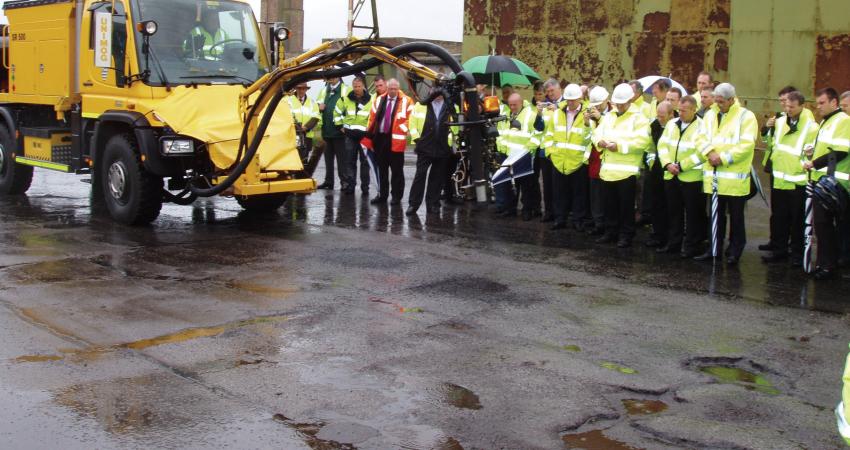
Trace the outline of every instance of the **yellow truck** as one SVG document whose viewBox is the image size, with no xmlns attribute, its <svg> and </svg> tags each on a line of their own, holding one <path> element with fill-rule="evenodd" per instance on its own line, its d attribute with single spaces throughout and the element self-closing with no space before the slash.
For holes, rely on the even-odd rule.
<svg viewBox="0 0 850 450">
<path fill-rule="evenodd" d="M 239 106 L 246 88 L 274 69 L 273 55 L 265 50 L 254 14 L 245 1 L 153 0 L 7 0 L 3 6 L 9 23 L 3 30 L 2 66 L 0 76 L 0 194 L 23 194 L 30 186 L 34 167 L 70 173 L 91 174 L 95 200 L 102 200 L 113 218 L 125 224 L 145 224 L 157 218 L 163 202 L 191 203 L 199 194 L 188 189 L 189 185 L 214 187 L 232 172 L 239 157 L 245 110 Z M 290 193 L 313 193 L 316 183 L 304 172 L 296 147 L 296 135 L 290 111 L 282 104 L 266 129 L 253 160 L 222 194 L 234 196 L 245 209 L 277 209 Z"/>
<path fill-rule="evenodd" d="M 3 42 L 0 69 L 0 194 L 24 194 L 30 186 L 34 167 L 79 174 L 91 174 L 93 201 L 102 201 L 115 221 L 133 225 L 150 223 L 157 217 L 164 201 L 188 205 L 200 196 L 231 195 L 247 210 L 271 210 L 279 208 L 290 193 L 314 193 L 317 184 L 305 171 L 296 146 L 296 129 L 287 102 L 281 101 L 298 83 L 357 74 L 387 62 L 406 71 L 411 80 L 433 82 L 431 98 L 439 94 L 463 111 L 456 125 L 458 153 L 479 202 L 486 202 L 486 177 L 482 162 L 482 130 L 492 125 L 481 119 L 475 81 L 445 49 L 429 43 L 411 43 L 392 48 L 373 40 L 332 41 L 287 60 L 281 50 L 266 51 L 253 11 L 244 0 L 7 0 L 3 7 L 10 24 L 2 29 Z M 453 75 L 440 74 L 418 63 L 414 53 L 435 55 L 453 70 Z M 276 49 L 288 36 L 288 30 L 277 25 L 268 31 Z"/>
</svg>

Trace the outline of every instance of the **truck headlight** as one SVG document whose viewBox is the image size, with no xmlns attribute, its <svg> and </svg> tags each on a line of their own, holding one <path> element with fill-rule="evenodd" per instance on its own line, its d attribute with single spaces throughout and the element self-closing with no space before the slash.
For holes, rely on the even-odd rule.
<svg viewBox="0 0 850 450">
<path fill-rule="evenodd" d="M 162 151 L 164 155 L 183 154 L 193 154 L 195 150 L 194 143 L 191 139 L 162 139 Z"/>
</svg>

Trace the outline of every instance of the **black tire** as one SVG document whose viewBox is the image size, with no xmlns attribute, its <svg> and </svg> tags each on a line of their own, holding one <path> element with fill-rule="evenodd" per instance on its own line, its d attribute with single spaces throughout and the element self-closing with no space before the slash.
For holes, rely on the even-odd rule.
<svg viewBox="0 0 850 450">
<path fill-rule="evenodd" d="M 4 126 L 0 126 L 0 194 L 11 195 L 18 195 L 23 194 L 28 190 L 31 185 L 33 174 L 33 167 L 19 164 L 15 162 L 13 154 L 16 153 L 17 145 L 8 129 Z"/>
<path fill-rule="evenodd" d="M 99 164 L 104 202 L 111 216 L 118 222 L 128 225 L 144 225 L 148 224 L 157 218 L 161 210 L 163 199 L 163 179 L 149 173 L 142 167 L 135 139 L 130 134 L 119 134 L 109 139 L 102 154 L 102 163 Z"/>
<path fill-rule="evenodd" d="M 289 195 L 288 193 L 279 193 L 277 194 L 273 194 L 259 195 L 247 197 L 237 197 L 237 201 L 244 210 L 252 212 L 273 212 L 278 210 L 286 201 Z"/>
</svg>

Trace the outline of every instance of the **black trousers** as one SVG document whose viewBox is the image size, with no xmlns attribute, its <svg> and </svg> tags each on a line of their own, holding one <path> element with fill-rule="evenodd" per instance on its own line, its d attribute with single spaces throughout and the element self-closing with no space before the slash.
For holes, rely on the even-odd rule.
<svg viewBox="0 0 850 450">
<path fill-rule="evenodd" d="M 771 189 L 771 234 L 774 247 L 773 253 L 783 254 L 788 252 L 790 239 L 790 252 L 793 257 L 802 257 L 804 244 L 805 200 L 805 186 L 797 186 L 794 190 Z"/>
<path fill-rule="evenodd" d="M 838 267 L 839 249 L 841 244 L 839 236 L 839 218 L 824 209 L 818 201 L 813 202 L 814 218 L 814 225 L 817 242 L 817 267 L 825 269 L 832 270 Z"/>
<path fill-rule="evenodd" d="M 565 224 L 569 218 L 574 226 L 583 226 L 591 221 L 589 212 L 588 197 L 589 182 L 588 175 L 588 169 L 586 165 L 582 165 L 574 172 L 568 175 L 564 175 L 556 169 L 553 172 L 553 198 L 555 222 L 559 224 Z"/>
<path fill-rule="evenodd" d="M 393 200 L 400 201 L 404 194 L 405 181 L 403 172 L 404 160 L 404 152 L 393 152 L 391 149 L 391 136 L 388 134 L 376 134 L 373 141 L 378 168 L 379 180 L 379 198 L 386 199 L 390 196 L 390 186 Z M 390 171 L 393 172 L 390 179 Z"/>
<path fill-rule="evenodd" d="M 729 238 L 729 247 L 726 252 L 728 256 L 740 258 L 742 254 L 746 244 L 745 209 L 747 199 L 744 195 L 743 197 L 719 195 L 718 230 L 718 243 L 719 249 L 723 249 L 723 243 L 726 235 L 727 213 L 730 227 Z"/>
<path fill-rule="evenodd" d="M 540 176 L 541 178 L 543 159 L 537 154 L 542 151 L 539 149 L 535 151 L 535 155 L 533 159 L 533 174 L 528 177 L 530 179 L 526 182 L 528 189 L 530 189 L 527 200 L 523 200 L 524 210 L 528 210 L 533 212 L 537 212 L 541 211 L 542 194 Z M 529 204 L 530 208 L 526 209 L 525 204 Z"/>
<path fill-rule="evenodd" d="M 364 152 L 360 143 L 361 137 L 354 138 L 346 137 L 347 176 L 350 180 L 350 184 L 349 189 L 353 191 L 356 187 L 358 160 L 360 164 L 360 170 L 359 175 L 361 190 L 364 193 L 369 191 L 370 183 L 370 169 L 368 159 Z"/>
<path fill-rule="evenodd" d="M 535 165 L 535 180 L 542 179 L 542 195 L 543 209 L 546 215 L 554 215 L 555 208 L 553 191 L 554 187 L 554 175 L 557 171 L 552 164 L 551 160 L 545 157 L 536 156 Z M 538 196 L 536 203 L 538 209 L 540 204 L 540 189 L 538 184 L 537 192 Z"/>
<path fill-rule="evenodd" d="M 348 189 L 352 180 L 349 176 L 349 167 L 346 160 L 347 153 L 346 148 L 345 137 L 339 138 L 329 138 L 325 139 L 324 157 L 326 170 L 324 183 L 332 188 L 335 184 L 334 171 L 335 162 L 342 190 Z"/>
<path fill-rule="evenodd" d="M 844 263 L 850 262 L 850 207 L 845 212 L 843 218 L 839 222 L 839 239 L 841 242 L 840 258 L 844 259 Z"/>
<path fill-rule="evenodd" d="M 605 228 L 605 208 L 603 188 L 603 182 L 598 178 L 590 178 L 589 183 L 589 201 L 591 213 L 595 227 L 600 228 Z"/>
<path fill-rule="evenodd" d="M 299 149 L 299 155 L 304 163 L 308 160 L 308 159 L 313 147 L 313 138 L 304 138 L 304 145 L 302 149 Z"/>
<path fill-rule="evenodd" d="M 439 208 L 441 191 L 445 183 L 445 173 L 448 167 L 450 158 L 446 157 L 435 157 L 419 154 L 417 156 L 416 170 L 409 194 L 408 202 L 410 207 L 417 209 L 421 204 L 424 196 L 426 204 L 429 209 Z"/>
<path fill-rule="evenodd" d="M 706 197 L 703 191 L 703 181 L 683 182 L 676 178 L 664 182 L 665 192 L 669 221 L 669 229 L 667 241 L 671 246 L 681 246 L 682 251 L 688 253 L 698 252 L 700 244 L 705 240 L 707 231 Z"/>
<path fill-rule="evenodd" d="M 647 208 L 652 220 L 652 237 L 663 242 L 667 240 L 669 232 L 669 217 L 664 184 L 664 170 L 661 166 L 661 164 L 656 162 L 653 167 L 647 170 L 644 175 L 643 190 L 643 202 L 644 208 Z M 642 212 L 646 211 L 642 208 Z"/>
<path fill-rule="evenodd" d="M 622 239 L 630 240 L 634 238 L 635 232 L 635 211 L 636 205 L 635 200 L 637 180 L 637 176 L 632 176 L 623 180 L 617 181 L 602 181 L 604 202 L 605 208 L 605 233 L 612 236 L 618 236 Z"/>
<path fill-rule="evenodd" d="M 450 199 L 461 194 L 460 192 L 457 192 L 456 185 L 454 181 L 454 177 L 459 160 L 455 154 L 447 158 L 444 176 L 444 183 L 442 191 L 442 196 L 447 199 Z"/>
</svg>

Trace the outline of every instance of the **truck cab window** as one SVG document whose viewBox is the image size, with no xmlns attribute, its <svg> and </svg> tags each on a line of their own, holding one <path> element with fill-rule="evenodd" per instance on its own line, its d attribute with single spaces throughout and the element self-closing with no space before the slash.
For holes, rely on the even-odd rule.
<svg viewBox="0 0 850 450">
<path fill-rule="evenodd" d="M 134 22 L 157 21 L 158 33 L 150 37 L 151 73 L 147 83 L 154 86 L 202 83 L 229 84 L 251 83 L 267 72 L 269 67 L 259 36 L 259 29 L 249 5 L 241 2 L 226 0 L 211 1 L 203 0 L 135 0 L 134 4 Z M 137 41 L 142 37 L 137 33 Z"/>
</svg>

